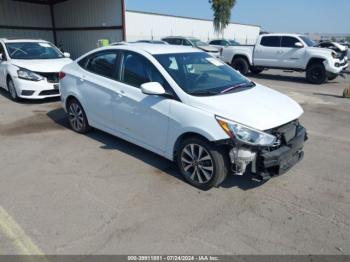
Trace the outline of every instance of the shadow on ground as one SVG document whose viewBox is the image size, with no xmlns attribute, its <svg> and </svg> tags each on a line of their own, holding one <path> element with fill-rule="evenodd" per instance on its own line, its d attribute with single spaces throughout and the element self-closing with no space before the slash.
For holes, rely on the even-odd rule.
<svg viewBox="0 0 350 262">
<path fill-rule="evenodd" d="M 177 169 L 176 164 L 160 156 L 140 147 L 121 139 L 101 131 L 95 129 L 86 135 L 86 136 L 99 142 L 102 144 L 101 149 L 108 150 L 117 150 L 129 155 L 140 160 L 167 175 L 169 175 L 185 183 L 185 182 L 181 175 Z M 221 186 L 221 187 L 226 188 L 230 188 L 237 187 L 243 190 L 248 190 L 262 185 L 263 184 L 252 180 L 249 176 L 244 176 L 240 177 L 231 175 L 230 174 Z M 70 129 L 70 127 L 64 111 L 63 109 L 56 109 L 47 113 L 47 116 L 51 119 L 57 124 L 66 128 Z"/>
<path fill-rule="evenodd" d="M 270 74 L 263 73 L 256 75 L 250 74 L 249 76 L 257 79 L 268 80 L 278 81 L 287 82 L 295 82 L 305 84 L 309 84 L 304 77 L 297 76 L 291 75 L 292 76 L 286 75 Z"/>
</svg>

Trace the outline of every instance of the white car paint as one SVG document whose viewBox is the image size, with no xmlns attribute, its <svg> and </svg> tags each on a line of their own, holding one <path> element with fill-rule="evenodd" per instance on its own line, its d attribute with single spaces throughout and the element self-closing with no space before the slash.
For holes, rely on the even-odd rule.
<svg viewBox="0 0 350 262">
<path fill-rule="evenodd" d="M 236 46 L 223 48 L 221 59 L 230 65 L 236 56 L 242 56 L 246 58 L 250 66 L 255 66 L 265 68 L 283 68 L 292 69 L 300 71 L 306 71 L 308 65 L 311 60 L 316 58 L 323 60 L 327 72 L 334 74 L 338 74 L 348 67 L 347 59 L 340 60 L 333 57 L 334 51 L 322 48 L 314 47 L 308 47 L 306 42 L 301 37 L 301 35 L 293 34 L 265 34 L 258 37 L 256 46 Z M 272 47 L 260 45 L 263 38 L 268 36 L 291 37 L 298 39 L 303 45 L 303 48 L 291 47 Z M 343 65 L 339 66 L 336 66 L 337 63 Z"/>
<path fill-rule="evenodd" d="M 175 81 L 155 58 L 154 55 L 184 53 L 203 53 L 190 47 L 184 47 L 169 45 L 132 44 L 134 45 L 122 45 L 98 49 L 90 52 L 62 69 L 65 76 L 60 83 L 62 105 L 66 111 L 67 98 L 74 97 L 81 103 L 85 111 L 90 125 L 119 137 L 152 151 L 174 161 L 174 149 L 177 141 L 183 134 L 190 133 L 198 134 L 213 142 L 230 138 L 218 123 L 215 117 L 220 116 L 261 131 L 283 125 L 299 118 L 303 113 L 302 108 L 293 100 L 280 93 L 258 84 L 252 89 L 240 92 L 231 93 L 208 97 L 198 97 L 187 94 Z M 125 50 L 134 52 L 143 56 L 154 65 L 167 81 L 179 99 L 171 99 L 167 97 L 155 95 L 146 95 L 138 88 L 101 76 L 88 72 L 77 63 L 91 54 L 105 50 Z"/>
<path fill-rule="evenodd" d="M 40 75 L 40 73 L 52 73 L 57 75 L 64 66 L 72 62 L 68 53 L 62 54 L 62 58 L 54 59 L 12 59 L 9 54 L 5 44 L 10 43 L 35 43 L 50 44 L 49 42 L 42 40 L 20 39 L 15 39 L 11 40 L 7 39 L 0 39 L 0 44 L 3 48 L 4 51 L 2 60 L 0 60 L 0 86 L 6 90 L 8 90 L 7 80 L 9 76 L 13 81 L 16 91 L 18 97 L 26 99 L 41 99 L 60 96 L 58 89 L 57 91 L 58 82 L 49 81 L 44 75 L 42 80 L 38 81 L 34 81 L 18 78 L 18 69 L 23 68 L 33 72 L 35 72 Z M 22 95 L 22 90 L 33 91 L 32 95 Z M 44 95 L 40 93 L 45 92 L 52 92 L 50 91 L 58 92 L 54 94 Z"/>
</svg>

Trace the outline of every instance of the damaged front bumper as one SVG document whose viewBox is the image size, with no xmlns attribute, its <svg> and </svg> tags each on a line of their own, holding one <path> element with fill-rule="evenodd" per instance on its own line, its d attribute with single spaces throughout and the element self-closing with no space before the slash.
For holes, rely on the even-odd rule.
<svg viewBox="0 0 350 262">
<path fill-rule="evenodd" d="M 295 121 L 275 129 L 274 132 L 278 135 L 279 139 L 278 143 L 272 147 L 265 148 L 248 146 L 241 144 L 235 144 L 229 153 L 232 166 L 232 170 L 235 175 L 242 175 L 249 172 L 254 178 L 261 180 L 265 180 L 275 176 L 281 175 L 285 173 L 303 159 L 304 155 L 303 147 L 306 140 L 308 139 L 306 129 L 296 121 Z"/>
</svg>

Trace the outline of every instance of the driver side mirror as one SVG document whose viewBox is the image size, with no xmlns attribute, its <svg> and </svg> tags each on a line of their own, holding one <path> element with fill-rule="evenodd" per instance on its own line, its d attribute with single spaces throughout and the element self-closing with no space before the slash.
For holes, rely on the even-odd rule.
<svg viewBox="0 0 350 262">
<path fill-rule="evenodd" d="M 296 48 L 302 48 L 305 46 L 300 42 L 296 42 L 295 45 Z"/>
<path fill-rule="evenodd" d="M 70 58 L 71 57 L 70 53 L 66 52 L 63 53 L 65 58 Z"/>
<path fill-rule="evenodd" d="M 149 95 L 165 95 L 166 93 L 165 89 L 163 87 L 160 83 L 156 82 L 149 82 L 141 85 L 141 89 L 142 93 Z"/>
<path fill-rule="evenodd" d="M 3 59 L 3 55 L 4 54 L 0 53 L 0 61 L 4 60 Z"/>
</svg>

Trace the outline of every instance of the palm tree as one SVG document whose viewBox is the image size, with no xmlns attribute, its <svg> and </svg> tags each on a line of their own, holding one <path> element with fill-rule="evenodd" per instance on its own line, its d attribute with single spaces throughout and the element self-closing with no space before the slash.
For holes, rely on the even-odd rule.
<svg viewBox="0 0 350 262">
<path fill-rule="evenodd" d="M 236 0 L 209 0 L 210 5 L 211 3 L 211 8 L 214 12 L 214 19 L 213 23 L 215 32 L 219 35 L 220 34 L 222 34 L 222 36 L 225 29 L 230 22 L 231 16 L 231 11 L 235 4 L 236 4 Z"/>
</svg>

